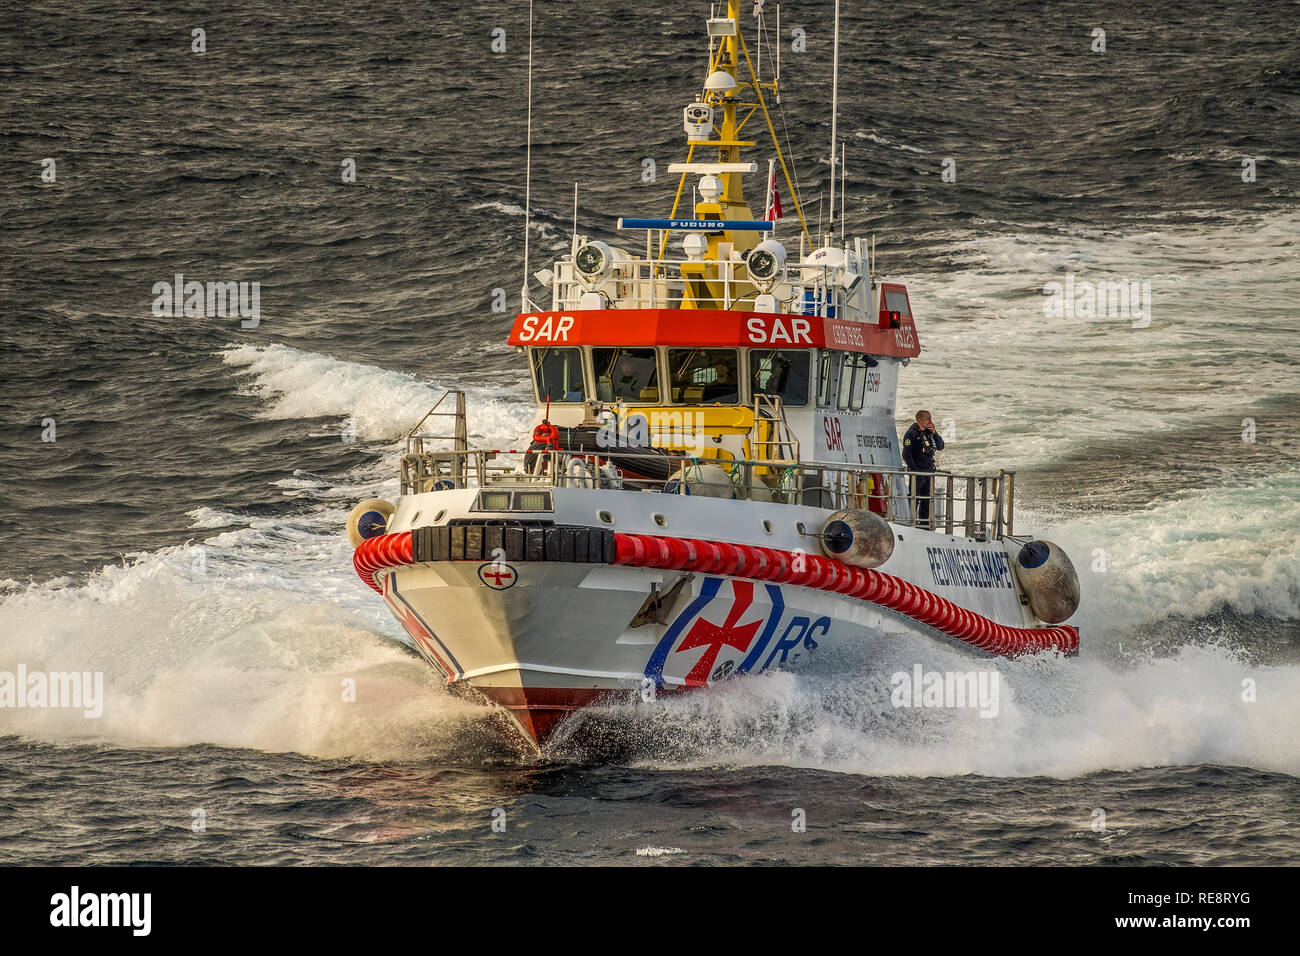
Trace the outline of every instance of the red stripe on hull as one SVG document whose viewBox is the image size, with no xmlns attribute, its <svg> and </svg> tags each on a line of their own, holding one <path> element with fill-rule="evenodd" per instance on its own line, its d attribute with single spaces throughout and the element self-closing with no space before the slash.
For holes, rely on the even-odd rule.
<svg viewBox="0 0 1300 956">
<path fill-rule="evenodd" d="M 540 747 L 545 744 L 561 721 L 575 711 L 587 706 L 601 696 L 611 694 L 609 689 L 575 688 L 474 687 L 474 689 L 496 704 L 509 711 L 524 734 Z"/>
</svg>

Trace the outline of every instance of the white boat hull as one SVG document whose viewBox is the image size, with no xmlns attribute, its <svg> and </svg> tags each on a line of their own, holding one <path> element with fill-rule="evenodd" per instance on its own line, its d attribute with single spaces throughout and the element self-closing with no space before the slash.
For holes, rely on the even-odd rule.
<svg viewBox="0 0 1300 956">
<path fill-rule="evenodd" d="M 454 687 L 471 688 L 507 711 L 528 740 L 541 746 L 564 717 L 604 696 L 675 692 L 797 663 L 822 647 L 874 639 L 884 633 L 908 630 L 949 641 L 942 633 L 876 604 L 814 588 L 721 575 L 593 563 L 504 561 L 498 559 L 423 562 L 379 571 L 375 576 L 387 603 L 425 657 Z M 818 543 L 805 532 L 818 532 L 830 511 L 789 505 L 580 489 L 555 489 L 555 523 L 586 523 L 603 511 L 620 530 L 666 536 L 679 527 L 683 536 L 796 551 Z M 977 541 L 898 526 L 895 550 L 883 569 L 994 621 L 1016 627 L 1032 626 L 1002 543 Z M 439 513 L 440 521 L 508 519 L 516 516 L 468 511 L 474 494 L 452 490 L 402 498 L 389 529 L 409 531 L 410 515 Z M 954 563 L 944 554 L 964 554 L 964 583 L 953 580 Z M 657 615 L 642 613 L 653 593 L 663 595 Z"/>
</svg>

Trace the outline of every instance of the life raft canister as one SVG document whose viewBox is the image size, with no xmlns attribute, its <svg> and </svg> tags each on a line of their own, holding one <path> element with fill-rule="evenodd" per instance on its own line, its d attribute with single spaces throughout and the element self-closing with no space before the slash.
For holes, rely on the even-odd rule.
<svg viewBox="0 0 1300 956">
<path fill-rule="evenodd" d="M 888 486 L 883 473 L 869 473 L 868 478 L 869 483 L 867 507 L 869 511 L 882 516 L 887 515 L 888 495 Z"/>
</svg>

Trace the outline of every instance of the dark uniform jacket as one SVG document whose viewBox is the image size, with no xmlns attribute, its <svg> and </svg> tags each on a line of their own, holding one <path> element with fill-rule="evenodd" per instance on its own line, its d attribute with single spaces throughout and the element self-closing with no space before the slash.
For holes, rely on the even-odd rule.
<svg viewBox="0 0 1300 956">
<path fill-rule="evenodd" d="M 935 468 L 934 456 L 936 452 L 944 448 L 944 441 L 936 432 L 924 432 L 919 424 L 914 423 L 904 435 L 902 451 L 902 458 L 910 471 L 933 472 Z"/>
</svg>

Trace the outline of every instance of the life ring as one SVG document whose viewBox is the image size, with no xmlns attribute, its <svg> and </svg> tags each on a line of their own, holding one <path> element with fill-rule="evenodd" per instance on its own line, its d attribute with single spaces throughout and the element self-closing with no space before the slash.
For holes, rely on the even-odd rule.
<svg viewBox="0 0 1300 956">
<path fill-rule="evenodd" d="M 559 448 L 560 434 L 558 427 L 545 420 L 533 429 L 533 442 L 552 449 Z"/>
</svg>

